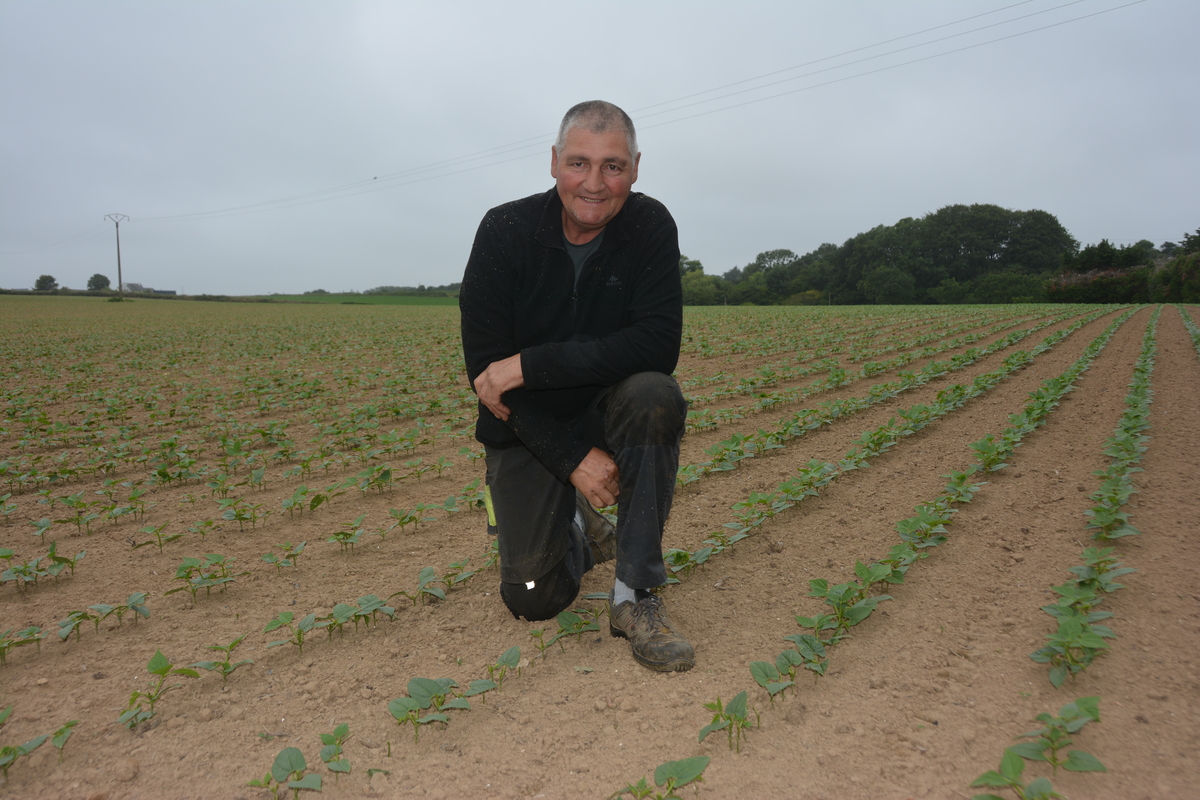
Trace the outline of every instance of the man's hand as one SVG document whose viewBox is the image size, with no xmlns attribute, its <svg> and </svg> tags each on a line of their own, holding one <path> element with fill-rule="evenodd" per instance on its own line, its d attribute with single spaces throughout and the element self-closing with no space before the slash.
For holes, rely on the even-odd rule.
<svg viewBox="0 0 1200 800">
<path fill-rule="evenodd" d="M 507 422 L 511 411 L 502 401 L 502 395 L 510 390 L 524 385 L 520 353 L 491 364 L 474 380 L 474 388 L 479 399 L 496 417 Z"/>
<path fill-rule="evenodd" d="M 619 492 L 619 472 L 617 466 L 609 454 L 594 446 L 572 473 L 569 478 L 572 485 L 576 487 L 594 507 L 606 507 L 616 503 Z"/>
</svg>

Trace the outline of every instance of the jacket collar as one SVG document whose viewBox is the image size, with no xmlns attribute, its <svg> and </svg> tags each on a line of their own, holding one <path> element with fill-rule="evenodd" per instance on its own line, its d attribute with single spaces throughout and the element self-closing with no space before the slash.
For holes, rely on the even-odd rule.
<svg viewBox="0 0 1200 800">
<path fill-rule="evenodd" d="M 555 186 L 543 195 L 544 201 L 543 211 L 535 237 L 542 246 L 565 250 L 563 243 L 564 234 L 562 220 L 563 205 Z M 604 253 L 616 249 L 624 242 L 623 218 L 630 203 L 635 202 L 636 194 L 632 192 L 621 210 L 604 228 L 604 238 L 597 253 Z"/>
</svg>

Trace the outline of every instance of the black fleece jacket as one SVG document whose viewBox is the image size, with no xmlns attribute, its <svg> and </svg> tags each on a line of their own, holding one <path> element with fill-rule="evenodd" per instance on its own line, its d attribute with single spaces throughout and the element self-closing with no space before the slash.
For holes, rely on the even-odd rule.
<svg viewBox="0 0 1200 800">
<path fill-rule="evenodd" d="M 682 325 L 682 300 L 677 229 L 664 205 L 642 193 L 631 193 L 620 212 L 606 225 L 599 249 L 587 261 L 575 286 L 573 264 L 563 244 L 562 204 L 555 188 L 548 191 L 490 209 L 479 226 L 460 290 L 461 332 L 467 371 L 471 384 L 492 363 L 520 352 L 525 386 L 505 393 L 503 401 L 512 410 L 508 422 L 502 421 L 480 403 L 476 439 L 489 446 L 502 449 L 521 443 L 564 484 L 592 447 L 606 448 L 597 417 L 583 413 L 599 391 L 643 370 L 672 374 L 678 360 Z"/>
</svg>

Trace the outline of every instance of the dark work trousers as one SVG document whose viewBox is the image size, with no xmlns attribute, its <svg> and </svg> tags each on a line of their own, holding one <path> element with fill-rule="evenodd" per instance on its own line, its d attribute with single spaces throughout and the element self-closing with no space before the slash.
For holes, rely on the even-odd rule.
<svg viewBox="0 0 1200 800">
<path fill-rule="evenodd" d="M 662 557 L 662 533 L 672 503 L 678 466 L 680 441 L 686 424 L 687 404 L 674 378 L 659 372 L 638 373 L 600 392 L 586 413 L 598 415 L 603 425 L 606 446 L 619 470 L 616 577 L 633 589 L 651 589 L 665 582 L 667 576 Z M 487 448 L 487 481 L 496 518 L 501 570 L 501 593 L 513 613 L 531 620 L 550 618 L 573 603 L 583 574 L 593 566 L 592 554 L 574 526 L 575 488 L 554 478 L 523 446 L 500 449 Z"/>
</svg>

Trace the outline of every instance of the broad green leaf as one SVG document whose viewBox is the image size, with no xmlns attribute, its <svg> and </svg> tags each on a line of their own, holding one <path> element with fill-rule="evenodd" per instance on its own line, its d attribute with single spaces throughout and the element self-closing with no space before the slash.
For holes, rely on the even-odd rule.
<svg viewBox="0 0 1200 800">
<path fill-rule="evenodd" d="M 867 618 L 872 612 L 876 605 L 875 598 L 870 598 L 866 600 L 860 601 L 847 610 L 844 616 L 846 621 L 849 626 L 853 626 L 858 624 Z"/>
<path fill-rule="evenodd" d="M 1107 772 L 1106 767 L 1095 757 L 1090 754 L 1083 751 L 1069 750 L 1067 761 L 1061 765 L 1067 770 L 1081 772 Z"/>
<path fill-rule="evenodd" d="M 700 731 L 698 739 L 699 742 L 703 742 L 706 737 L 711 733 L 716 731 L 723 730 L 729 726 L 730 722 L 727 720 L 721 720 L 721 721 L 708 724 Z"/>
<path fill-rule="evenodd" d="M 698 756 L 677 761 L 665 762 L 656 768 L 654 776 L 655 783 L 659 786 L 664 786 L 668 780 L 674 779 L 675 788 L 679 788 L 699 778 L 710 762 L 710 758 L 706 756 Z"/>
<path fill-rule="evenodd" d="M 428 708 L 432 702 L 433 697 L 444 694 L 445 690 L 438 682 L 427 678 L 418 677 L 410 679 L 407 688 L 410 697 L 417 701 L 422 709 Z"/>
<path fill-rule="evenodd" d="M 279 752 L 270 771 L 275 781 L 282 784 L 288 781 L 290 776 L 295 773 L 301 773 L 307 769 L 307 763 L 301 751 L 295 747 L 287 747 Z"/>
<path fill-rule="evenodd" d="M 265 628 L 263 632 L 270 632 L 286 625 L 290 625 L 294 616 L 292 612 L 283 612 L 276 618 L 270 621 Z"/>
<path fill-rule="evenodd" d="M 1048 745 L 1044 742 L 1023 742 L 1014 745 L 1007 749 L 1018 754 L 1024 759 L 1038 761 L 1047 761 L 1043 753 Z"/>
<path fill-rule="evenodd" d="M 514 646 L 506 650 L 497 661 L 497 665 L 512 668 L 516 668 L 520 658 L 520 650 L 519 646 Z"/>
<path fill-rule="evenodd" d="M 66 723 L 57 731 L 53 734 L 52 741 L 53 746 L 61 750 L 65 745 L 72 733 L 74 727 L 78 724 L 79 720 L 71 720 Z"/>
<path fill-rule="evenodd" d="M 1052 798 L 1057 798 L 1062 796 L 1053 791 L 1053 787 L 1049 779 L 1044 777 L 1039 777 L 1030 782 L 1025 788 L 1025 797 L 1029 800 L 1049 800 Z"/>
<path fill-rule="evenodd" d="M 29 754 L 35 750 L 43 744 L 50 738 L 50 734 L 44 734 L 30 740 L 19 746 L 19 748 L 23 754 Z"/>
<path fill-rule="evenodd" d="M 1067 667 L 1064 665 L 1057 665 L 1059 666 L 1052 667 L 1049 673 L 1049 679 L 1053 686 L 1056 688 L 1060 687 L 1065 680 L 1067 673 Z"/>
<path fill-rule="evenodd" d="M 745 720 L 747 713 L 747 695 L 746 691 L 742 691 L 730 701 L 725 708 L 725 713 L 730 716 L 740 720 Z"/>
<path fill-rule="evenodd" d="M 826 653 L 824 645 L 818 637 L 811 634 L 793 634 L 783 638 L 787 641 L 791 641 L 794 645 L 796 650 L 807 660 L 812 660 L 818 657 L 824 657 Z M 814 625 L 808 625 L 804 627 L 817 627 Z"/>
<path fill-rule="evenodd" d="M 154 675 L 165 676 L 170 670 L 171 664 L 166 657 L 162 654 L 161 650 L 156 650 L 156 653 L 151 658 L 148 663 L 148 671 Z"/>
<path fill-rule="evenodd" d="M 1074 705 L 1085 715 L 1089 717 L 1094 721 L 1099 722 L 1100 718 L 1098 706 L 1100 700 L 1100 696 L 1089 696 L 1075 700 Z"/>
<path fill-rule="evenodd" d="M 418 702 L 409 697 L 400 697 L 389 702 L 388 707 L 389 712 L 398 720 L 407 716 L 411 712 L 419 711 L 421 707 Z"/>
<path fill-rule="evenodd" d="M 561 628 L 565 629 L 569 629 L 582 623 L 582 617 L 570 610 L 561 612 L 557 615 L 556 620 Z"/>
<path fill-rule="evenodd" d="M 322 789 L 322 781 L 321 776 L 315 773 L 310 773 L 297 780 L 289 781 L 287 784 L 288 788 L 300 790 L 307 790 L 320 792 Z"/>
<path fill-rule="evenodd" d="M 496 683 L 489 679 L 481 679 L 472 681 L 469 685 L 468 689 L 464 692 L 464 696 L 475 696 L 492 690 L 498 688 Z"/>
<path fill-rule="evenodd" d="M 759 685 L 765 688 L 770 682 L 779 680 L 780 674 L 778 670 L 772 665 L 764 661 L 755 661 L 750 665 L 750 670 L 753 677 Z"/>
<path fill-rule="evenodd" d="M 1019 780 L 1024 770 L 1024 761 L 1020 755 L 1010 748 L 1005 750 L 1000 766 L 1000 773 L 1007 778 L 1014 780 Z"/>
<path fill-rule="evenodd" d="M 971 787 L 982 786 L 999 787 L 1003 787 L 1011 785 L 1012 781 L 995 771 L 988 770 L 976 779 L 970 785 Z"/>
<path fill-rule="evenodd" d="M 798 651 L 793 649 L 787 649 L 779 653 L 776 658 L 775 667 L 780 676 L 788 672 L 791 667 L 803 665 L 805 661 L 804 655 Z"/>
</svg>

